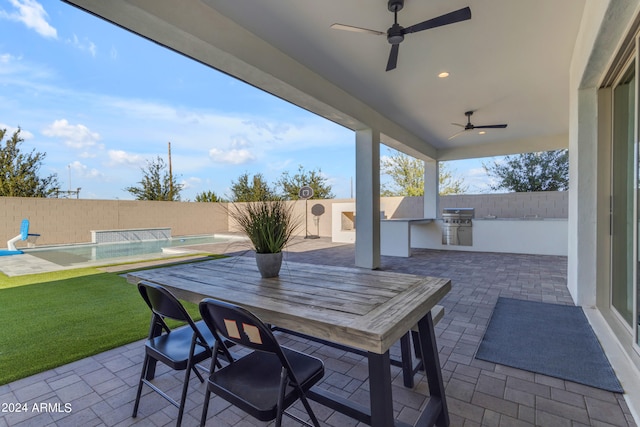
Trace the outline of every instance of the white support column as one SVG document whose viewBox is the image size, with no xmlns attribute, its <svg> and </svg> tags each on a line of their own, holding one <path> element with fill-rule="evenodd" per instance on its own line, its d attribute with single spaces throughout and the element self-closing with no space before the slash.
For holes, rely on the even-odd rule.
<svg viewBox="0 0 640 427">
<path fill-rule="evenodd" d="M 379 132 L 371 129 L 356 130 L 356 232 L 355 255 L 355 266 L 374 269 L 380 268 L 380 137 Z"/>
<path fill-rule="evenodd" d="M 590 307 L 596 305 L 598 266 L 598 197 L 608 209 L 608 199 L 602 200 L 601 194 L 598 194 L 598 131 L 597 126 L 598 120 L 597 109 L 598 103 L 597 88 L 578 90 L 573 107 L 569 143 L 569 179 L 570 185 L 568 209 L 568 247 L 567 286 L 576 304 Z"/>
<path fill-rule="evenodd" d="M 439 162 L 435 160 L 424 160 L 424 199 L 423 203 L 424 205 L 424 218 L 436 219 L 439 214 Z"/>
</svg>

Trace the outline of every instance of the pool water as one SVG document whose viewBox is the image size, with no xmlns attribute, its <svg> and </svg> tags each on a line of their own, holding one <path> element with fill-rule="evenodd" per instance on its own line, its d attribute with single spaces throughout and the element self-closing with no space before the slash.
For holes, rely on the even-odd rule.
<svg viewBox="0 0 640 427">
<path fill-rule="evenodd" d="M 220 243 L 228 242 L 231 238 L 223 236 L 189 236 L 164 240 L 158 240 L 112 243 L 90 244 L 83 244 L 33 249 L 25 249 L 24 253 L 52 262 L 61 266 L 67 266 L 94 261 L 107 261 L 125 257 L 132 257 L 160 255 L 163 253 L 163 248 L 170 248 L 203 244 Z"/>
</svg>

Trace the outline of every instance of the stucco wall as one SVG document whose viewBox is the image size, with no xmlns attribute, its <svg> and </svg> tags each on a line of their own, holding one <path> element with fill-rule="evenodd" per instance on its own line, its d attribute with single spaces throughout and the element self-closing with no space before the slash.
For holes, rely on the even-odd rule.
<svg viewBox="0 0 640 427">
<path fill-rule="evenodd" d="M 171 227 L 173 236 L 221 233 L 237 230 L 229 218 L 224 205 L 213 203 L 64 199 L 19 198 L 0 197 L 0 247 L 5 247 L 5 241 L 19 234 L 20 220 L 28 217 L 31 225 L 30 232 L 42 234 L 36 244 L 44 245 L 91 242 L 91 230 L 129 229 L 159 227 Z M 546 218 L 567 218 L 567 192 L 547 192 L 543 193 L 521 193 L 443 196 L 440 203 L 441 207 L 476 207 L 476 219 L 488 215 L 495 215 L 500 218 L 520 218 L 527 215 L 536 215 Z M 332 235 L 331 204 L 336 203 L 354 202 L 350 198 L 329 200 L 293 201 L 295 214 L 303 221 L 298 233 L 328 237 Z M 381 208 L 386 218 L 422 218 L 424 210 L 422 197 L 390 197 L 381 199 Z M 307 229 L 303 226 L 306 208 Z M 22 242 L 18 242 L 17 247 L 27 246 Z"/>
<path fill-rule="evenodd" d="M 330 199 L 326 200 L 310 200 L 306 201 L 302 200 L 290 202 L 294 205 L 294 215 L 300 222 L 300 226 L 297 231 L 297 235 L 317 235 L 327 237 L 332 236 L 332 222 L 331 217 L 332 211 L 331 207 L 333 203 L 337 203 L 352 202 L 352 199 Z M 231 217 L 227 218 L 228 223 L 228 231 L 237 232 L 238 228 Z M 306 220 L 306 228 L 305 227 L 305 218 Z M 242 205 L 242 202 L 237 205 Z"/>
<path fill-rule="evenodd" d="M 30 220 L 30 232 L 41 234 L 36 243 L 42 245 L 91 242 L 91 230 L 124 229 L 155 227 L 171 227 L 173 236 L 216 233 L 228 231 L 226 212 L 221 205 L 208 203 L 129 201 L 23 198 L 0 197 L 0 247 L 5 247 L 5 241 L 19 234 L 20 223 L 24 217 Z M 24 247 L 26 242 L 19 242 L 16 247 Z"/>
</svg>

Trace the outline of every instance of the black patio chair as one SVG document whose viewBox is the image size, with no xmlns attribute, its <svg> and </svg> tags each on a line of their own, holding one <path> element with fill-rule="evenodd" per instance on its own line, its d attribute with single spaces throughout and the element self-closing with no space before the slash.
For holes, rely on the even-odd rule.
<svg viewBox="0 0 640 427">
<path fill-rule="evenodd" d="M 275 427 L 281 427 L 283 413 L 308 427 L 312 425 L 285 410 L 298 400 L 301 400 L 314 426 L 319 427 L 319 423 L 304 394 L 324 376 L 324 363 L 319 359 L 280 345 L 269 327 L 254 315 L 245 309 L 228 303 L 208 298 L 202 301 L 199 306 L 202 317 L 216 339 L 201 421 L 201 426 L 205 426 L 210 396 L 212 392 L 261 421 L 276 420 Z M 224 344 L 223 339 L 255 351 L 235 360 L 231 357 Z M 215 369 L 219 350 L 229 358 L 230 363 L 219 369 Z"/>
<path fill-rule="evenodd" d="M 138 285 L 139 292 L 151 310 L 152 314 L 149 336 L 145 344 L 145 357 L 134 406 L 132 417 L 136 418 L 144 383 L 179 409 L 176 426 L 181 426 L 191 370 L 193 370 L 201 383 L 205 380 L 196 367 L 197 364 L 211 357 L 211 349 L 215 344 L 215 340 L 208 327 L 203 321 L 194 322 L 189 314 L 183 306 L 171 292 L 161 286 L 141 281 Z M 186 370 L 180 403 L 175 400 L 151 382 L 151 378 L 155 374 L 155 361 L 159 361 L 175 370 Z M 165 322 L 166 318 L 188 323 L 178 328 L 170 329 Z"/>
</svg>

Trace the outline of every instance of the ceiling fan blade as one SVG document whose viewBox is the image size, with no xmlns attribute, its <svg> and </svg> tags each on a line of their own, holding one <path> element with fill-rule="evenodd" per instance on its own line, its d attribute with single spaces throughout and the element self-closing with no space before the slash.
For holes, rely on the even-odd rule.
<svg viewBox="0 0 640 427">
<path fill-rule="evenodd" d="M 458 126 L 464 128 L 465 128 L 465 125 L 457 123 L 450 123 L 453 125 Z"/>
<path fill-rule="evenodd" d="M 490 125 L 478 126 L 474 126 L 474 129 L 485 128 L 506 128 L 507 126 L 507 124 L 499 124 L 497 125 Z"/>
<path fill-rule="evenodd" d="M 403 32 L 405 34 L 417 32 L 462 21 L 471 19 L 471 11 L 469 7 L 465 7 L 456 11 L 451 12 L 429 20 L 410 26 L 405 28 Z"/>
<path fill-rule="evenodd" d="M 391 49 L 386 69 L 387 72 L 396 68 L 399 49 L 399 44 L 393 44 L 391 48 Z"/>
<path fill-rule="evenodd" d="M 465 131 L 466 133 L 466 129 L 462 130 L 449 137 L 448 140 L 451 140 L 460 135 L 464 133 Z"/>
<path fill-rule="evenodd" d="M 387 33 L 375 30 L 347 25 L 336 23 L 335 23 L 330 26 L 330 28 L 334 29 L 354 32 L 370 34 L 375 35 L 384 35 Z"/>
</svg>

